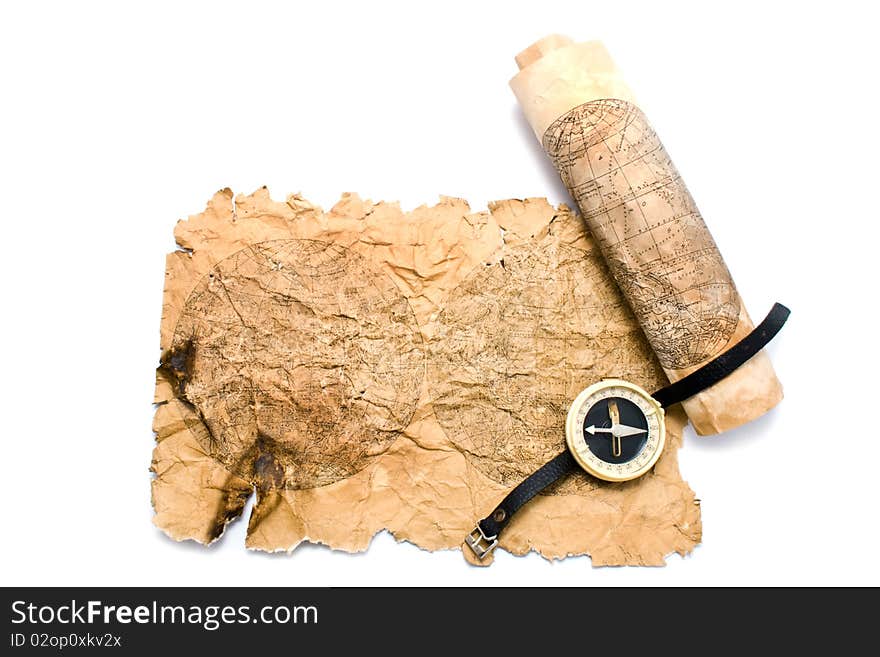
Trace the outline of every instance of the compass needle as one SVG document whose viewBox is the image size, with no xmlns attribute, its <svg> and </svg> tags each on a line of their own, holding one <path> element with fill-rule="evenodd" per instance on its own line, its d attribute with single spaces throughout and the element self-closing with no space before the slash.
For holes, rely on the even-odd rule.
<svg viewBox="0 0 880 657">
<path fill-rule="evenodd" d="M 591 425 L 584 430 L 593 436 L 597 433 L 604 433 L 613 434 L 613 428 L 608 428 L 596 427 L 595 425 Z"/>
<path fill-rule="evenodd" d="M 633 436 L 646 432 L 646 430 L 621 424 L 617 424 L 612 427 L 611 431 L 612 435 L 618 438 Z"/>
</svg>

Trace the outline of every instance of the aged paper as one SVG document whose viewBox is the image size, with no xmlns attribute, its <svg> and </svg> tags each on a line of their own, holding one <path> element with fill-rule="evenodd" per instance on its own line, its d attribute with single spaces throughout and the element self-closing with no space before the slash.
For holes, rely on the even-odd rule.
<svg viewBox="0 0 880 657">
<path fill-rule="evenodd" d="M 677 381 L 739 341 L 754 328 L 719 251 L 681 177 L 601 43 L 576 44 L 556 34 L 538 42 L 515 57 L 521 71 L 510 83 L 533 129 L 579 207 L 611 270 L 671 381 Z M 781 401 L 782 390 L 767 356 L 763 351 L 728 378 L 682 404 L 699 434 L 712 434 L 727 430 L 761 415 Z"/>
<path fill-rule="evenodd" d="M 563 206 L 556 209 L 542 199 L 500 201 L 476 213 L 461 199 L 443 198 L 437 205 L 404 212 L 393 203 L 372 203 L 347 194 L 327 213 L 297 195 L 276 203 L 264 188 L 247 197 L 219 191 L 204 212 L 178 223 L 174 234 L 181 249 L 168 255 L 157 376 L 152 491 L 156 525 L 176 540 L 215 541 L 253 493 L 258 498 L 248 523 L 248 548 L 286 552 L 305 540 L 348 551 L 364 550 L 381 529 L 426 549 L 458 548 L 466 534 L 517 482 L 563 449 L 566 406 L 582 388 L 605 376 L 620 376 L 652 390 L 665 384 L 663 371 L 580 218 Z M 579 472 L 556 484 L 517 515 L 503 535 L 500 547 L 520 555 L 532 549 L 551 559 L 589 553 L 595 565 L 661 564 L 670 552 L 687 553 L 701 540 L 700 507 L 676 466 L 685 414 L 675 409 L 669 414 L 667 448 L 654 470 L 638 480 L 612 485 Z"/>
</svg>

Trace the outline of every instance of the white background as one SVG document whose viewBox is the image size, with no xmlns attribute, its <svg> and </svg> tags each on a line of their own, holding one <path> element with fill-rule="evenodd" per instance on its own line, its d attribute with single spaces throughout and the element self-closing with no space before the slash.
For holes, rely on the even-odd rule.
<svg viewBox="0 0 880 657">
<path fill-rule="evenodd" d="M 141 3 L 4 3 L 0 13 L 0 207 L 2 215 L 2 490 L 6 508 L 0 514 L 0 584 L 182 585 L 543 584 L 557 585 L 880 584 L 877 481 L 880 456 L 876 340 L 878 205 L 880 179 L 877 20 L 867 3 L 782 3 L 452 2 L 433 3 Z M 176 220 L 200 211 L 215 190 L 227 186 L 247 194 L 265 183 L 277 199 L 296 191 L 327 208 L 346 190 L 412 208 L 444 194 L 465 197 L 476 210 L 495 198 L 536 196 L 567 202 L 567 195 L 518 111 L 506 81 L 515 73 L 513 54 L 552 31 L 605 41 L 692 190 L 754 318 L 760 318 L 778 298 L 794 310 L 789 324 L 768 350 L 786 389 L 786 400 L 769 416 L 723 436 L 699 439 L 689 430 L 680 457 L 682 473 L 703 501 L 704 542 L 689 558 L 671 557 L 666 568 L 592 568 L 588 557 L 555 562 L 500 554 L 490 569 L 469 568 L 457 552 L 429 553 L 380 533 L 366 554 L 352 555 L 304 545 L 289 556 L 248 553 L 240 520 L 213 547 L 174 543 L 152 526 L 149 493 L 153 375 L 157 361 L 164 260 Z"/>
</svg>

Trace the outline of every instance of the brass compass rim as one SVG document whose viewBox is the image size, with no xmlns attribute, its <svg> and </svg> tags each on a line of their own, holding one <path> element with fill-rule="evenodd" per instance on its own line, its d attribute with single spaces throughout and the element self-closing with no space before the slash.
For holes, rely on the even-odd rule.
<svg viewBox="0 0 880 657">
<path fill-rule="evenodd" d="M 665 445 L 665 412 L 662 406 L 643 388 L 626 380 L 614 378 L 605 378 L 587 387 L 576 396 L 569 409 L 566 420 L 565 428 L 567 448 L 581 468 L 590 474 L 605 481 L 620 482 L 632 480 L 644 475 L 654 466 L 662 453 Z M 657 418 L 657 443 L 649 459 L 635 470 L 624 472 L 612 472 L 610 463 L 608 469 L 601 469 L 590 462 L 590 451 L 583 436 L 583 428 L 580 424 L 578 416 L 585 403 L 598 392 L 611 388 L 622 388 L 634 394 L 645 403 L 646 408 L 636 402 L 649 421 L 652 415 Z"/>
</svg>

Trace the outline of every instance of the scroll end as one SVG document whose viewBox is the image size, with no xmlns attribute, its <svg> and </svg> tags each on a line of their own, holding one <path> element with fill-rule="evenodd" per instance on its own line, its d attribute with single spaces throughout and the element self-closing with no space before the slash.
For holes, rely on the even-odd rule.
<svg viewBox="0 0 880 657">
<path fill-rule="evenodd" d="M 519 70 L 523 69 L 542 58 L 547 53 L 560 48 L 571 45 L 575 42 L 568 37 L 558 34 L 554 34 L 545 37 L 537 41 L 523 50 L 514 57 Z"/>
</svg>

